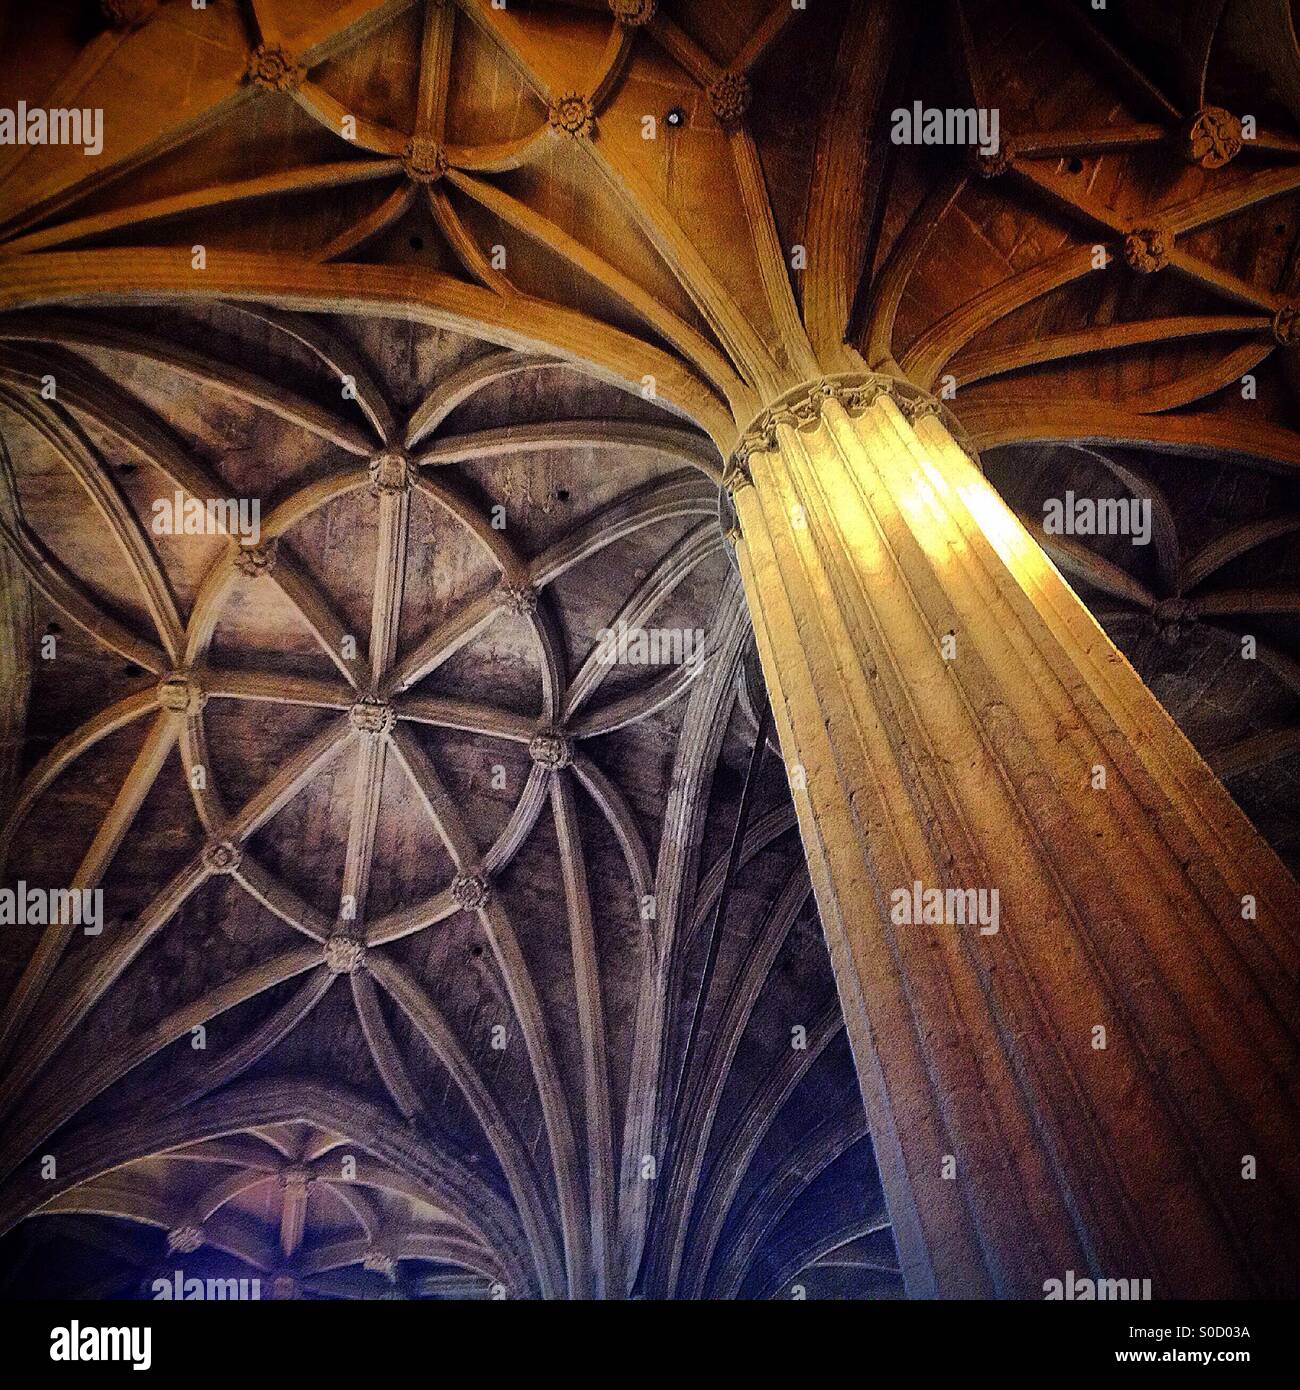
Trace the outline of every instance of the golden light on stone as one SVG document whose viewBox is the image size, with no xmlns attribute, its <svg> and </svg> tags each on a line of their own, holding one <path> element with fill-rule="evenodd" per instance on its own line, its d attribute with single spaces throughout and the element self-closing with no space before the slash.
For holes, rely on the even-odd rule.
<svg viewBox="0 0 1300 1390">
<path fill-rule="evenodd" d="M 305 71 L 294 55 L 281 45 L 264 43 L 257 46 L 250 54 L 246 70 L 248 80 L 263 90 L 279 92 L 291 91 L 300 85 L 305 76 Z"/>
<path fill-rule="evenodd" d="M 748 78 L 742 73 L 724 72 L 707 87 L 707 94 L 712 110 L 721 123 L 730 124 L 740 121 L 748 110 L 752 100 L 753 90 Z"/>
<path fill-rule="evenodd" d="M 1007 569 L 1023 582 L 1029 582 L 1053 569 L 1051 561 L 998 494 L 984 479 L 958 483 L 957 494 L 961 502 L 976 520 L 984 537 L 988 540 Z"/>
<path fill-rule="evenodd" d="M 930 1005 L 909 993 L 921 964 L 858 908 L 875 884 L 995 882 L 1001 890 L 1003 924 L 981 952 L 991 960 L 1014 950 L 1017 969 L 1057 981 L 1058 999 L 1076 997 L 1085 1017 L 1103 1016 L 1111 986 L 1091 973 L 1081 948 L 1060 954 L 1068 922 L 1129 940 L 1138 934 L 1168 959 L 1185 949 L 1164 930 L 1169 917 L 1142 902 L 1181 872 L 1179 852 L 1152 829 L 1132 800 L 1155 756 L 1182 769 L 1161 815 L 1186 817 L 1191 836 L 1204 825 L 1186 798 L 1211 796 L 1216 818 L 1239 816 L 1103 633 L 946 428 L 938 404 L 883 391 L 864 410 L 846 410 L 842 391 L 818 383 L 774 411 L 748 457 L 752 482 L 733 493 L 746 543 L 738 551 L 785 756 L 806 778 L 794 795 L 830 947 L 873 984 L 863 1000 L 862 1033 L 850 1021 L 869 1113 L 884 1114 L 897 1102 L 894 1086 L 927 1085 L 897 1009 L 924 1027 Z M 994 1036 L 1017 1005 L 1011 996 L 983 996 L 984 960 L 953 947 L 945 969 L 969 1002 L 965 1026 Z M 977 1201 L 1005 1205 L 1022 1199 L 994 1178 L 1000 1139 L 980 1151 Z M 899 1161 L 937 1170 L 943 1139 L 898 1134 Z M 951 1229 L 943 1183 L 922 1183 L 916 1220 Z M 1111 864 L 1132 855 L 1133 871 L 1121 881 L 1093 873 L 1091 855 L 1075 847 L 1103 835 Z M 1149 1108 L 1143 1125 L 1128 1133 L 1130 1173 L 1140 1168 L 1159 1108 Z M 1199 939 L 1231 952 L 1222 921 L 1202 902 Z M 1111 770 L 1107 797 L 1076 800 L 1099 762 Z M 1235 853 L 1200 834 L 1200 852 L 1216 855 L 1219 874 L 1236 875 Z M 1126 1074 L 1130 1104 L 1163 1084 L 1136 1067 Z M 1035 1114 L 1008 1107 L 1024 1144 L 1037 1143 Z M 1072 1261 L 1068 1219 L 1050 1263 Z M 1172 1129 L 1158 1140 L 1168 1153 L 1184 1142 Z M 1058 840 L 1061 825 L 1078 821 L 1075 841 Z M 1034 1044 L 1052 1066 L 1053 1041 Z M 1178 1259 L 1176 1239 L 1161 1258 Z"/>
<path fill-rule="evenodd" d="M 648 24 L 655 16 L 657 9 L 657 0 L 609 0 L 610 8 L 618 22 L 629 27 L 639 27 Z"/>
<path fill-rule="evenodd" d="M 1229 163 L 1243 148 L 1242 124 L 1240 119 L 1222 107 L 1214 106 L 1202 106 L 1185 125 L 1183 137 L 1185 159 L 1206 169 L 1218 169 Z"/>
<path fill-rule="evenodd" d="M 1174 234 L 1167 228 L 1154 227 L 1136 229 L 1125 236 L 1123 243 L 1124 258 L 1131 269 L 1142 274 L 1150 274 L 1165 268 L 1168 264 L 1174 245 Z"/>
<path fill-rule="evenodd" d="M 575 139 L 587 138 L 594 134 L 595 126 L 595 111 L 589 98 L 575 92 L 568 92 L 552 100 L 548 114 L 549 125 L 555 131 Z"/>
<path fill-rule="evenodd" d="M 403 156 L 403 166 L 409 178 L 418 183 L 427 184 L 436 183 L 445 175 L 449 166 L 446 154 L 440 143 L 427 136 L 414 136 L 408 143 Z"/>
<path fill-rule="evenodd" d="M 1295 638 L 1298 151 L 1295 55 L 1282 1 L 938 4 L 917 29 L 908 5 L 747 0 L 347 0 L 63 0 L 18 8 L 14 91 L 88 117 L 87 139 L 14 140 L 16 112 L 0 113 L 0 650 L 0 855 L 7 875 L 107 910 L 14 933 L 0 1037 L 0 1256 L 0 1289 L 26 1293 L 108 1213 L 134 1283 L 158 1264 L 246 1265 L 273 1297 L 400 1297 L 526 1299 L 1040 1298 L 1065 1280 L 1131 1276 L 1160 1298 L 1291 1296 L 1300 1286 L 1298 892 L 1281 823 L 1300 739 Z M 184 536 L 149 517 L 160 478 L 191 498 L 265 501 L 267 524 Z M 1148 506 L 1146 534 L 1056 526 L 1068 487 Z M 633 619 L 690 656 L 608 650 Z M 109 1273 L 88 1253 L 67 1283 Z M 980 921 L 939 908 L 972 894 Z"/>
</svg>

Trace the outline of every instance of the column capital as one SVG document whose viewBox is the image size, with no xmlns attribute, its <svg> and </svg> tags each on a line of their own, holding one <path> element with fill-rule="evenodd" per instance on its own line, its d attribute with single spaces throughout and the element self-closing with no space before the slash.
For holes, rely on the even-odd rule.
<svg viewBox="0 0 1300 1390">
<path fill-rule="evenodd" d="M 903 379 L 881 373 L 863 372 L 831 374 L 806 381 L 786 391 L 762 410 L 742 433 L 724 469 L 723 486 L 730 494 L 752 483 L 748 462 L 753 454 L 778 448 L 777 427 L 784 425 L 796 429 L 816 427 L 827 404 L 834 401 L 851 416 L 857 416 L 885 397 L 913 424 L 926 415 L 936 416 L 978 466 L 979 456 L 971 440 L 952 414 L 937 397 Z"/>
</svg>

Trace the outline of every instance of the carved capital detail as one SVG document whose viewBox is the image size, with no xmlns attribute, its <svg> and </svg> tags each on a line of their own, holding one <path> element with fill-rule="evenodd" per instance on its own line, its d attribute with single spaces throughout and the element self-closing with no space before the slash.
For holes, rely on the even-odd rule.
<svg viewBox="0 0 1300 1390">
<path fill-rule="evenodd" d="M 174 672 L 160 679 L 157 688 L 158 705 L 165 710 L 190 716 L 196 715 L 203 709 L 207 697 L 199 685 L 188 673 Z"/>
<path fill-rule="evenodd" d="M 355 936 L 340 932 L 328 937 L 324 944 L 323 960 L 330 973 L 351 975 L 364 967 L 366 956 L 366 944 Z"/>
<path fill-rule="evenodd" d="M 279 44 L 260 44 L 250 54 L 246 70 L 247 79 L 255 86 L 268 91 L 288 92 L 297 88 L 306 76 L 305 70 L 293 54 Z"/>
<path fill-rule="evenodd" d="M 648 24 L 655 16 L 659 0 L 609 0 L 609 6 L 616 20 L 625 27 L 639 27 Z"/>
<path fill-rule="evenodd" d="M 186 1223 L 167 1232 L 167 1253 L 190 1254 L 198 1250 L 204 1243 L 204 1232 L 200 1225 Z"/>
<path fill-rule="evenodd" d="M 254 546 L 238 546 L 234 558 L 235 567 L 246 577 L 257 578 L 271 573 L 275 568 L 278 544 L 275 538 Z"/>
<path fill-rule="evenodd" d="M 1274 339 L 1280 346 L 1293 348 L 1300 345 L 1300 305 L 1291 304 L 1282 306 L 1275 312 L 1271 326 Z"/>
<path fill-rule="evenodd" d="M 741 435 L 723 470 L 723 488 L 732 495 L 742 487 L 754 485 L 749 462 L 754 454 L 775 451 L 779 446 L 779 427 L 805 429 L 817 426 L 828 403 L 833 402 L 852 416 L 860 415 L 882 398 L 889 398 L 911 423 L 929 415 L 939 418 L 965 451 L 978 463 L 978 454 L 965 431 L 937 398 L 908 382 L 878 373 L 849 373 L 819 378 L 788 391 L 763 411 Z"/>
<path fill-rule="evenodd" d="M 928 416 L 941 417 L 942 408 L 938 400 L 931 396 L 922 394 L 911 397 L 900 395 L 896 397 L 896 403 L 901 413 L 912 423 Z"/>
<path fill-rule="evenodd" d="M 1147 274 L 1157 272 L 1167 266 L 1174 246 L 1175 236 L 1167 227 L 1137 228 L 1125 236 L 1122 248 L 1125 261 L 1136 273 Z"/>
<path fill-rule="evenodd" d="M 210 842 L 203 851 L 202 860 L 205 869 L 214 874 L 232 874 L 237 871 L 242 861 L 242 851 L 238 845 L 228 840 Z"/>
<path fill-rule="evenodd" d="M 775 447 L 774 437 L 771 446 L 761 443 L 751 438 L 752 432 L 747 432 L 737 447 L 737 451 L 726 463 L 723 470 L 722 484 L 726 493 L 733 494 L 742 488 L 753 486 L 753 480 L 748 465 L 749 456 L 763 447 Z M 743 458 L 740 451 L 745 450 Z"/>
<path fill-rule="evenodd" d="M 753 481 L 748 462 L 755 453 L 774 451 L 778 446 L 775 422 L 768 421 L 751 427 L 741 435 L 732 457 L 724 469 L 724 484 L 732 492 L 738 487 L 752 486 Z"/>
<path fill-rule="evenodd" d="M 556 730 L 544 729 L 535 734 L 529 745 L 530 755 L 534 763 L 553 771 L 566 768 L 571 765 L 573 758 L 573 747 L 572 740 Z"/>
<path fill-rule="evenodd" d="M 753 91 L 749 79 L 742 73 L 724 72 L 707 87 L 707 94 L 711 107 L 718 120 L 724 124 L 732 124 L 741 120 L 751 105 Z"/>
<path fill-rule="evenodd" d="M 487 906 L 490 896 L 490 889 L 485 878 L 478 874 L 457 874 L 451 885 L 451 896 L 460 909 L 467 912 L 479 910 Z"/>
<path fill-rule="evenodd" d="M 404 170 L 412 181 L 430 185 L 440 180 L 447 172 L 449 165 L 445 151 L 437 141 L 427 136 L 413 136 L 406 146 L 402 159 Z"/>
<path fill-rule="evenodd" d="M 732 470 L 728 467 L 724 469 L 723 486 L 719 489 L 718 504 L 718 519 L 719 527 L 727 546 L 727 555 L 733 564 L 737 563 L 735 551 L 743 537 L 743 532 L 734 502 L 733 493 L 740 487 L 748 485 L 752 487 L 752 480 L 736 482 L 729 488 L 727 484 L 727 479 Z"/>
<path fill-rule="evenodd" d="M 772 451 L 778 447 L 778 426 L 800 429 L 814 426 L 820 421 L 824 407 L 830 401 L 839 401 L 849 412 L 861 412 L 882 395 L 891 393 L 891 379 L 874 374 L 822 378 L 802 385 L 786 393 L 760 414 L 742 435 L 724 471 L 724 484 L 732 492 L 736 487 L 752 483 L 748 462 L 755 453 Z"/>
<path fill-rule="evenodd" d="M 1182 152 L 1187 161 L 1207 169 L 1221 168 L 1230 162 L 1243 148 L 1242 121 L 1223 107 L 1208 105 L 1200 108 L 1184 126 Z"/>
<path fill-rule="evenodd" d="M 585 95 L 569 92 L 551 100 L 548 116 L 549 125 L 554 130 L 575 139 L 588 138 L 595 132 L 595 112 L 591 100 Z"/>
</svg>

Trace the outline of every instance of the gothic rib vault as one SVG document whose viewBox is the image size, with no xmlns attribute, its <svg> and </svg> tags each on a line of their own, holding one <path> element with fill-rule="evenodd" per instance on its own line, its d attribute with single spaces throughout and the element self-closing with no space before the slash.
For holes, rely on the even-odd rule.
<svg viewBox="0 0 1300 1390">
<path fill-rule="evenodd" d="M 98 643 L 73 656 L 75 630 L 59 633 L 66 659 L 95 667 L 95 713 L 31 772 L 7 832 L 34 879 L 42 866 L 39 845 L 60 819 L 76 813 L 57 793 L 73 762 L 120 786 L 76 881 L 99 876 L 95 857 L 116 851 L 102 943 L 72 943 L 65 969 L 38 992 L 39 951 L 15 992 L 39 1000 L 16 1045 L 5 1102 L 17 1120 L 7 1166 L 88 1105 L 118 1146 L 155 1143 L 138 1107 L 187 1123 L 214 1090 L 237 1112 L 243 1096 L 286 1124 L 350 1113 L 338 1087 L 312 1103 L 326 1077 L 392 1107 L 374 1126 L 349 1119 L 348 1138 L 395 1131 L 398 1156 L 374 1186 L 436 1204 L 428 1241 L 469 1227 L 479 1250 L 467 1265 L 516 1293 L 604 1292 L 616 1255 L 621 1139 L 636 1178 L 645 1114 L 629 1073 L 657 1043 L 654 995 L 666 970 L 697 971 L 702 930 L 722 880 L 723 819 L 705 838 L 709 789 L 727 730 L 742 741 L 736 679 L 746 637 L 735 579 L 721 553 L 716 488 L 690 467 L 701 447 L 695 437 L 606 391 L 598 397 L 555 362 L 391 326 L 373 326 L 390 388 L 408 361 L 416 371 L 402 389 L 415 404 L 389 439 L 291 400 L 283 384 L 311 355 L 262 317 L 228 311 L 170 325 L 165 340 L 96 326 L 101 348 L 62 369 L 63 399 L 94 431 L 83 447 L 126 483 L 120 532 L 80 510 L 65 521 L 129 545 L 134 500 L 200 486 L 175 437 L 159 422 L 175 413 L 231 464 L 243 456 L 272 505 L 257 549 L 168 537 L 151 592 L 176 592 L 190 601 L 185 628 L 128 631 L 103 608 L 137 611 L 131 575 L 98 595 L 48 553 L 19 545 L 56 607 L 98 635 L 117 663 L 100 670 Z M 800 1025 L 812 1034 L 758 1097 L 743 1090 L 766 1070 L 755 1056 L 716 1140 L 729 1157 L 699 1195 L 722 1215 L 737 1201 L 736 1180 L 772 1136 L 777 1104 L 804 1083 L 802 1095 L 829 1123 L 816 1126 L 809 1176 L 844 1157 L 870 1183 L 861 1122 L 789 815 L 778 801 L 752 824 L 743 904 L 762 930 L 729 948 L 719 972 L 717 1014 L 678 1104 L 699 1111 L 703 1145 L 690 1164 L 698 1174 L 718 1099 L 750 1027 L 748 1047 L 770 1050 Z M 72 1191 L 68 1207 L 142 1218 L 161 1207 L 167 1229 L 212 1228 L 216 1244 L 273 1277 L 306 1279 L 300 1216 L 283 1215 L 281 1256 L 268 1265 L 254 1234 L 217 1224 L 210 1189 L 240 1199 L 248 1188 L 221 1181 L 159 1193 L 152 1168 L 117 1169 Z M 708 622 L 699 662 L 659 673 L 598 660 L 598 627 Z M 276 364 L 255 405 L 216 392 L 208 378 L 223 328 L 242 342 L 237 358 Z M 519 378 L 545 380 L 545 411 L 560 418 L 510 425 Z M 154 974 L 198 929 L 212 958 L 183 968 L 172 989 Z M 418 1251 L 425 1233 L 390 1214 L 372 1237 Z M 437 423 L 457 400 L 493 426 L 440 435 Z M 18 471 L 42 455 L 40 428 L 10 434 Z M 174 370 L 182 339 L 209 343 L 202 373 Z M 47 1064 L 62 1078 L 33 1106 L 25 1081 Z M 771 1225 L 798 1193 L 784 1187 L 754 1209 Z M 760 1162 L 750 1197 L 786 1174 Z M 353 661 L 342 657 L 345 633 L 370 635 Z M 191 1050 L 191 1029 L 205 1023 L 211 1043 Z M 514 518 L 503 532 L 491 525 L 493 507 Z M 519 462 L 498 463 L 504 435 Z M 34 547 L 39 515 L 22 518 Z"/>
<path fill-rule="evenodd" d="M 51 667 L 20 642 L 7 685 L 32 691 L 4 836 L 7 876 L 105 887 L 111 923 L 99 939 L 51 930 L 8 937 L 3 1218 L 20 1256 L 98 1240 L 122 1285 L 186 1259 L 264 1273 L 285 1294 L 762 1295 L 790 1286 L 863 1297 L 951 1291 L 918 1235 L 900 1267 L 789 798 L 775 756 L 764 764 L 727 921 L 709 942 L 761 703 L 745 601 L 718 522 L 718 484 L 735 484 L 750 593 L 759 587 L 749 457 L 774 458 L 780 427 L 735 445 L 763 406 L 810 379 L 848 380 L 858 437 L 895 406 L 939 457 L 927 393 L 957 387 L 943 417 L 1022 514 L 1067 486 L 1154 498 L 1154 558 L 1040 536 L 1290 863 L 1297 858 L 1296 469 L 1296 50 L 1277 4 L 1200 4 L 1180 32 L 1144 3 L 1099 31 L 1078 6 L 739 3 L 406 3 L 183 5 L 114 6 L 106 28 L 72 4 L 8 18 L 26 100 L 105 108 L 106 151 L 0 150 L 0 391 L 6 446 L 9 625 L 60 639 Z M 874 139 L 896 101 L 988 105 L 995 91 L 1006 144 L 996 162 Z M 149 535 L 150 500 L 177 490 L 264 498 L 260 547 Z M 601 665 L 596 634 L 620 619 L 708 633 L 702 661 L 658 675 Z M 1281 1040 L 1294 1021 L 1279 993 L 1269 1055 L 1291 1095 Z M 1268 948 L 1294 966 L 1294 902 Z M 1260 663 L 1243 677 L 1228 644 L 1257 635 Z M 1232 1288 L 1276 1285 L 1268 1253 Z M 1247 99 L 1261 104 L 1252 141 L 1234 123 Z M 1018 1288 L 994 1259 L 990 1291 Z M 37 1162 L 58 1155 L 54 1196 Z"/>
</svg>

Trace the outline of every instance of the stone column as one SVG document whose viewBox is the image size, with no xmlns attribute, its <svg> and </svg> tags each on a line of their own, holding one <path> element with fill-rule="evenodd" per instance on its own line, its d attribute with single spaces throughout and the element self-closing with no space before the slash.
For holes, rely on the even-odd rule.
<svg viewBox="0 0 1300 1390">
<path fill-rule="evenodd" d="M 1049 1279 L 1151 1279 L 1154 1298 L 1295 1291 L 1299 1201 L 1296 884 L 963 449 L 932 400 L 887 377 L 828 378 L 782 397 L 743 438 L 727 474 L 739 524 L 737 551 L 910 1294 L 1042 1298 Z"/>
</svg>

